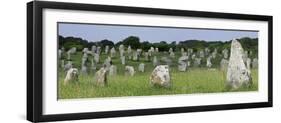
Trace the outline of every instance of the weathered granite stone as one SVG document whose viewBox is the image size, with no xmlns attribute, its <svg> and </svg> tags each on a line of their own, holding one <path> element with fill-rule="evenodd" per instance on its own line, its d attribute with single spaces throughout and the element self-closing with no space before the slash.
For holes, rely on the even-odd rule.
<svg viewBox="0 0 281 123">
<path fill-rule="evenodd" d="M 252 83 L 252 79 L 250 71 L 247 68 L 245 64 L 243 59 L 243 55 L 244 51 L 240 43 L 235 39 L 233 39 L 231 45 L 231 51 L 230 56 L 227 73 L 226 82 L 229 87 L 231 87 L 231 89 L 236 89 L 242 86 L 246 86 L 247 87 L 251 85 Z"/>
<path fill-rule="evenodd" d="M 153 71 L 150 77 L 150 83 L 155 86 L 159 86 L 169 88 L 167 87 L 171 87 L 171 80 L 169 70 L 169 66 L 167 65 L 160 65 L 156 67 Z"/>
</svg>

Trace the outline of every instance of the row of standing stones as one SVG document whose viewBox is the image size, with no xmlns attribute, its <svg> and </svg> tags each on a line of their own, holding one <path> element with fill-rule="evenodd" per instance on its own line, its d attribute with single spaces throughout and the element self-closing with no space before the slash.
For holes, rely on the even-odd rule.
<svg viewBox="0 0 281 123">
<path fill-rule="evenodd" d="M 222 52 L 223 57 L 220 63 L 220 69 L 227 72 L 226 77 L 226 86 L 233 89 L 237 89 L 243 86 L 249 87 L 252 83 L 251 72 L 251 68 L 258 68 L 258 59 L 254 57 L 253 62 L 248 56 L 248 52 L 244 51 L 240 43 L 235 38 L 231 44 L 230 57 L 228 61 L 228 50 L 224 49 Z M 160 65 L 156 55 L 153 56 L 153 54 L 158 53 L 158 48 L 151 47 L 148 51 L 143 53 L 145 60 L 149 61 L 153 58 L 152 62 L 155 67 L 150 77 L 150 84 L 168 88 L 172 86 L 170 77 L 169 66 L 173 61 L 169 58 L 174 58 L 175 54 L 172 48 L 169 49 L 169 57 L 162 57 L 160 60 L 164 62 L 165 64 Z M 193 66 L 198 66 L 201 64 L 202 58 L 206 57 L 206 67 L 211 69 L 212 65 L 211 60 L 217 57 L 217 51 L 216 49 L 211 53 L 207 47 L 204 51 L 202 50 L 197 53 L 193 53 L 193 49 L 188 49 L 186 53 L 182 48 L 181 51 L 181 56 L 178 60 L 178 71 L 186 71 L 193 63 Z M 95 72 L 95 80 L 97 85 L 104 86 L 107 84 L 107 75 L 117 75 L 117 66 L 112 64 L 111 58 L 116 56 L 116 51 L 114 47 L 110 49 L 110 56 L 104 61 L 103 65 L 99 70 Z M 81 74 L 88 74 L 88 70 L 87 63 L 89 60 L 87 55 L 92 55 L 93 57 L 90 61 L 90 69 L 95 70 L 97 69 L 97 63 L 99 63 L 100 55 L 101 51 L 101 47 L 93 46 L 90 52 L 88 48 L 84 48 L 82 52 L 83 52 L 81 67 Z M 64 70 L 66 72 L 66 76 L 64 81 L 66 85 L 66 83 L 71 80 L 78 81 L 78 68 L 72 68 L 72 62 L 70 61 L 66 64 L 64 64 L 64 60 L 61 60 L 61 66 Z M 142 53 L 142 49 L 138 49 L 134 52 L 129 45 L 127 51 L 127 59 L 135 61 L 139 61 Z M 125 65 L 126 63 L 125 49 L 124 45 L 120 45 L 119 49 L 121 64 Z M 135 71 L 133 66 L 125 66 L 125 74 L 129 76 L 134 76 Z M 75 47 L 66 52 L 67 59 L 71 59 L 71 54 L 73 54 L 77 51 Z M 145 64 L 141 62 L 138 67 L 138 71 L 144 72 Z M 65 49 L 59 49 L 59 59 L 61 59 Z M 109 48 L 107 45 L 105 48 L 105 54 L 109 54 Z"/>
</svg>

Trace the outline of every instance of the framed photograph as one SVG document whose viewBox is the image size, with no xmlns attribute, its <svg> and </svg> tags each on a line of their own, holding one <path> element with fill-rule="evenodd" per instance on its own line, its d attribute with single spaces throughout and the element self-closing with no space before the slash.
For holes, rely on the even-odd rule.
<svg viewBox="0 0 281 123">
<path fill-rule="evenodd" d="M 85 119 L 145 115 L 192 112 L 252 108 L 265 107 L 272 107 L 272 16 L 192 11 L 151 8 L 146 8 L 89 4 L 34 1 L 27 4 L 27 120 L 35 122 Z"/>
</svg>

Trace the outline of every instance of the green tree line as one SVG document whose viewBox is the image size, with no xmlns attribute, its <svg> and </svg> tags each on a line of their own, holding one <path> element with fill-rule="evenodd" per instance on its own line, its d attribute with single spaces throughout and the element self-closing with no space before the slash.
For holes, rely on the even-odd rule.
<svg viewBox="0 0 281 123">
<path fill-rule="evenodd" d="M 174 49 L 174 51 L 180 51 L 181 48 L 192 48 L 195 52 L 199 50 L 201 50 L 205 48 L 209 48 L 212 51 L 216 48 L 219 52 L 226 48 L 230 49 L 231 40 L 227 41 L 213 41 L 195 40 L 175 41 L 173 41 L 169 43 L 167 41 L 163 41 L 152 43 L 150 43 L 155 41 L 140 41 L 140 38 L 136 36 L 130 36 L 121 41 L 114 43 L 113 41 L 106 39 L 99 41 L 90 41 L 83 39 L 79 37 L 67 37 L 59 36 L 59 48 L 63 47 L 67 50 L 73 47 L 76 47 L 78 51 L 84 50 L 82 49 L 86 47 L 89 48 L 94 45 L 99 46 L 103 49 L 107 45 L 111 47 L 117 47 L 122 44 L 126 46 L 126 47 L 130 45 L 132 49 L 136 49 L 140 48 L 146 51 L 152 47 L 156 47 L 161 51 L 168 51 L 170 47 Z M 258 38 L 254 38 L 244 37 L 245 38 L 236 39 L 242 44 L 243 48 L 249 50 L 253 52 L 253 54 L 257 54 L 258 52 Z"/>
</svg>

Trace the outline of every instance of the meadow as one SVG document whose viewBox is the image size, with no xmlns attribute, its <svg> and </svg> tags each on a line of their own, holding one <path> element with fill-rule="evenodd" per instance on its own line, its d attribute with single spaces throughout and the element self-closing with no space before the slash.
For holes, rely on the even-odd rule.
<svg viewBox="0 0 281 123">
<path fill-rule="evenodd" d="M 87 75 L 79 75 L 79 82 L 75 83 L 70 83 L 67 85 L 63 85 L 65 74 L 61 68 L 58 69 L 58 98 L 61 99 L 89 98 L 102 97 L 110 97 L 133 96 L 165 95 L 181 94 L 204 93 L 218 93 L 222 92 L 245 91 L 258 91 L 258 69 L 252 69 L 251 72 L 253 81 L 253 85 L 248 88 L 241 88 L 237 90 L 232 90 L 226 89 L 225 81 L 226 79 L 226 72 L 220 70 L 217 64 L 218 63 L 214 63 L 213 68 L 209 68 L 203 67 L 206 65 L 203 59 L 202 65 L 198 67 L 193 67 L 189 68 L 186 72 L 179 72 L 177 69 L 177 61 L 180 54 L 179 51 L 173 59 L 174 64 L 170 65 L 170 69 L 171 79 L 172 84 L 171 88 L 153 87 L 149 82 L 150 75 L 154 67 L 151 61 L 145 61 L 143 57 L 138 61 L 126 60 L 126 65 L 134 66 L 136 73 L 134 76 L 125 76 L 124 70 L 125 66 L 121 64 L 121 61 L 118 55 L 114 58 L 112 58 L 113 64 L 117 66 L 117 75 L 113 76 L 108 76 L 108 85 L 104 87 L 100 87 L 95 84 L 95 79 L 94 72 L 91 72 Z M 80 69 L 82 53 L 78 52 L 71 57 L 75 67 Z M 145 63 L 145 72 L 138 72 L 138 66 L 141 62 Z M 100 56 L 100 64 L 96 67 L 99 69 L 107 56 L 105 53 Z M 167 53 L 158 53 L 157 55 L 159 61 L 162 56 L 167 56 Z M 214 60 L 214 62 L 218 62 L 219 60 Z M 221 57 L 218 55 L 218 59 Z"/>
</svg>

